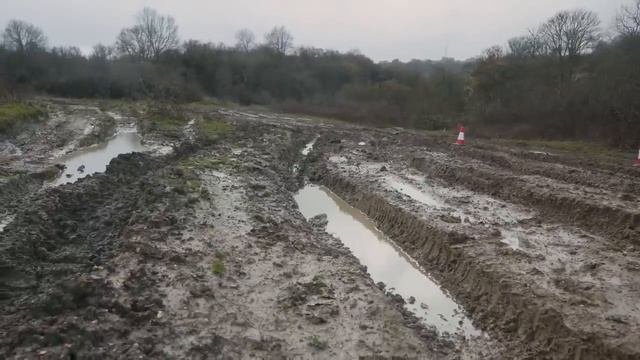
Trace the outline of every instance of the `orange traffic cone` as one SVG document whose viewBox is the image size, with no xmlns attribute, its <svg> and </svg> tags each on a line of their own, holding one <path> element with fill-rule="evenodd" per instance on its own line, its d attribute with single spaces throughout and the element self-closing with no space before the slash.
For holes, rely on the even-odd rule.
<svg viewBox="0 0 640 360">
<path fill-rule="evenodd" d="M 462 126 L 461 125 L 459 134 L 455 144 L 458 145 L 464 145 L 465 142 L 464 137 L 464 127 Z"/>
<path fill-rule="evenodd" d="M 639 149 L 638 157 L 635 162 L 635 166 L 640 167 L 640 151 Z"/>
</svg>

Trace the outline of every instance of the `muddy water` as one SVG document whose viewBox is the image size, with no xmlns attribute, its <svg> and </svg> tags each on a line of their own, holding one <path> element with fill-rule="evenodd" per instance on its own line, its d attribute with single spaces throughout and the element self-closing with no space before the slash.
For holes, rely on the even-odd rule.
<svg viewBox="0 0 640 360">
<path fill-rule="evenodd" d="M 374 282 L 384 282 L 389 290 L 400 295 L 407 301 L 412 297 L 416 298 L 414 304 L 407 303 L 406 307 L 413 312 L 428 325 L 434 326 L 441 332 L 458 333 L 468 336 L 477 336 L 481 333 L 474 328 L 469 319 L 463 314 L 463 310 L 406 254 L 384 235 L 366 215 L 351 206 L 327 189 L 313 185 L 308 185 L 295 195 L 295 199 L 302 214 L 308 219 L 320 214 L 326 214 L 328 218 L 327 232 L 339 238 L 367 268 Z"/>
<path fill-rule="evenodd" d="M 450 209 L 450 214 L 458 218 L 464 223 L 473 223 L 477 222 L 477 218 L 457 209 L 452 209 L 444 202 L 442 195 L 442 191 L 439 193 L 435 191 L 436 187 L 433 187 L 422 189 L 417 186 L 403 180 L 396 176 L 388 176 L 386 179 L 387 184 L 396 191 L 408 196 L 414 200 L 426 205 L 435 210 L 443 210 Z M 414 177 L 409 178 L 418 183 L 426 184 L 426 179 L 422 177 Z"/>
<path fill-rule="evenodd" d="M 13 221 L 13 216 L 4 215 L 0 215 L 0 233 L 4 231 L 4 229 L 7 225 Z"/>
<path fill-rule="evenodd" d="M 91 174 L 105 171 L 107 166 L 111 160 L 121 154 L 144 151 L 146 149 L 141 143 L 141 138 L 134 129 L 123 129 L 105 143 L 88 147 L 64 156 L 58 159 L 59 162 L 64 163 L 66 169 L 51 185 L 56 186 L 77 181 L 79 179 Z M 84 165 L 84 171 L 78 171 L 79 167 Z"/>
<path fill-rule="evenodd" d="M 303 156 L 307 156 L 312 150 L 315 144 L 319 137 L 316 137 L 304 147 L 301 151 L 301 152 Z"/>
<path fill-rule="evenodd" d="M 433 207 L 437 208 L 441 208 L 446 206 L 442 200 L 438 199 L 436 195 L 428 193 L 411 184 L 405 182 L 398 178 L 394 176 L 389 176 L 386 180 L 389 185 L 395 190 L 408 196 L 420 202 Z"/>
<path fill-rule="evenodd" d="M 303 156 L 304 157 L 308 156 L 308 154 L 312 151 L 314 146 L 316 142 L 319 138 L 319 136 L 315 138 L 311 141 L 312 142 L 307 143 L 304 148 L 300 151 Z M 297 163 L 292 166 L 291 170 L 293 174 L 298 174 L 300 170 L 300 165 L 301 164 Z"/>
</svg>

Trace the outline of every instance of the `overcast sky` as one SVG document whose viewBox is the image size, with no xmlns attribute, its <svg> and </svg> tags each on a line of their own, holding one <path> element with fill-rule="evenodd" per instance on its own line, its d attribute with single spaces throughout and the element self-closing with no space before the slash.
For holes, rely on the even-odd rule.
<svg viewBox="0 0 640 360">
<path fill-rule="evenodd" d="M 45 31 L 51 45 L 75 45 L 86 51 L 97 43 L 111 44 L 121 28 L 132 24 L 136 13 L 145 6 L 153 7 L 160 12 L 173 15 L 179 25 L 181 38 L 234 44 L 234 32 L 243 27 L 253 30 L 260 40 L 265 32 L 274 25 L 285 25 L 295 37 L 295 45 L 307 45 L 344 51 L 355 49 L 376 60 L 438 59 L 445 55 L 461 59 L 472 57 L 491 45 L 504 45 L 510 37 L 524 33 L 527 28 L 536 26 L 559 10 L 583 7 L 597 12 L 607 28 L 620 6 L 633 0 L 98 0 L 0 0 L 0 24 L 4 25 L 11 18 L 22 19 L 37 25 Z"/>
</svg>

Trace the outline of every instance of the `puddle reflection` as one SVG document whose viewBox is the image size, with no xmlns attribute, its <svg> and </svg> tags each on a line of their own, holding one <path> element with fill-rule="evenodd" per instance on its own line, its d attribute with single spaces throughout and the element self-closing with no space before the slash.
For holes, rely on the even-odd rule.
<svg viewBox="0 0 640 360">
<path fill-rule="evenodd" d="M 141 138 L 133 128 L 129 130 L 122 130 L 106 142 L 98 145 L 88 147 L 64 156 L 59 159 L 66 167 L 64 171 L 51 185 L 56 186 L 77 181 L 79 179 L 95 173 L 104 172 L 107 166 L 111 160 L 121 154 L 144 151 L 145 147 L 141 143 Z M 83 165 L 83 171 L 77 170 Z"/>
<path fill-rule="evenodd" d="M 433 281 L 422 271 L 416 263 L 383 234 L 367 216 L 351 206 L 327 189 L 313 185 L 307 185 L 295 197 L 300 210 L 307 219 L 320 214 L 326 214 L 328 218 L 327 232 L 339 238 L 367 268 L 374 282 L 384 282 L 388 289 L 392 288 L 406 300 L 413 296 L 416 300 L 414 304 L 406 304 L 407 308 L 413 312 L 427 324 L 434 326 L 441 332 L 458 333 L 465 335 L 480 335 L 480 331 L 474 328 L 470 320 L 463 314 L 463 310 Z"/>
</svg>

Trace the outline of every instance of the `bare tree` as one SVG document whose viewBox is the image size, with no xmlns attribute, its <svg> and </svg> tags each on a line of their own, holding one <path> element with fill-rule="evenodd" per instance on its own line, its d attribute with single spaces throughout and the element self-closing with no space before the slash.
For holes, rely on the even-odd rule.
<svg viewBox="0 0 640 360">
<path fill-rule="evenodd" d="M 98 44 L 93 47 L 93 50 L 89 58 L 92 60 L 97 61 L 105 62 L 111 58 L 113 54 L 114 49 L 110 46 L 106 46 L 102 44 Z"/>
<path fill-rule="evenodd" d="M 289 31 L 283 26 L 276 26 L 265 35 L 265 42 L 267 46 L 282 54 L 286 54 L 293 46 L 293 37 Z"/>
<path fill-rule="evenodd" d="M 504 50 L 501 46 L 497 45 L 494 45 L 484 50 L 482 56 L 484 59 L 491 60 L 495 60 L 500 59 L 505 56 L 504 55 Z"/>
<path fill-rule="evenodd" d="M 46 48 L 46 37 L 41 29 L 29 23 L 19 20 L 10 20 L 5 29 L 3 35 L 3 43 L 7 48 L 15 51 L 22 52 L 38 49 Z"/>
<path fill-rule="evenodd" d="M 544 42 L 539 31 L 529 30 L 529 33 L 526 35 L 512 38 L 508 42 L 509 53 L 513 56 L 518 57 L 534 57 L 546 54 Z"/>
<path fill-rule="evenodd" d="M 528 57 L 528 45 L 526 36 L 518 36 L 508 40 L 508 44 L 509 54 L 513 56 L 520 57 Z"/>
<path fill-rule="evenodd" d="M 582 9 L 578 9 L 570 11 L 561 11 L 544 23 L 539 30 L 547 50 L 552 55 L 558 58 L 558 65 L 559 75 L 558 80 L 560 85 L 558 89 L 562 91 L 563 85 L 567 79 L 573 79 L 574 74 L 574 70 L 579 60 L 579 56 L 594 47 L 600 39 L 600 21 L 597 15 L 593 12 Z"/>
<path fill-rule="evenodd" d="M 116 48 L 120 54 L 142 59 L 146 59 L 150 58 L 150 53 L 148 45 L 140 27 L 134 25 L 134 27 L 123 29 L 119 34 L 116 40 Z"/>
<path fill-rule="evenodd" d="M 154 59 L 158 59 L 165 51 L 178 48 L 179 43 L 178 32 L 178 28 L 173 17 L 160 15 L 156 10 L 146 7 L 138 14 L 136 23 L 133 27 L 124 29 L 120 33 L 117 39 L 116 46 L 120 53 L 147 60 Z"/>
<path fill-rule="evenodd" d="M 551 53 L 559 57 L 565 57 L 574 58 L 595 46 L 600 37 L 600 21 L 596 13 L 582 9 L 568 11 L 562 11 L 556 14 L 543 25 L 540 30 L 545 42 Z"/>
<path fill-rule="evenodd" d="M 235 35 L 236 41 L 236 48 L 242 51 L 248 52 L 254 48 L 255 44 L 255 35 L 251 30 L 247 29 L 240 29 Z"/>
<path fill-rule="evenodd" d="M 78 47 L 72 46 L 58 46 L 60 47 L 55 47 L 51 49 L 51 53 L 57 55 L 57 56 L 70 59 L 71 58 L 75 58 L 82 57 L 82 53 L 80 49 Z"/>
<path fill-rule="evenodd" d="M 635 0 L 635 4 L 623 6 L 619 12 L 616 16 L 615 21 L 615 26 L 618 33 L 623 36 L 640 36 L 640 0 Z"/>
</svg>

